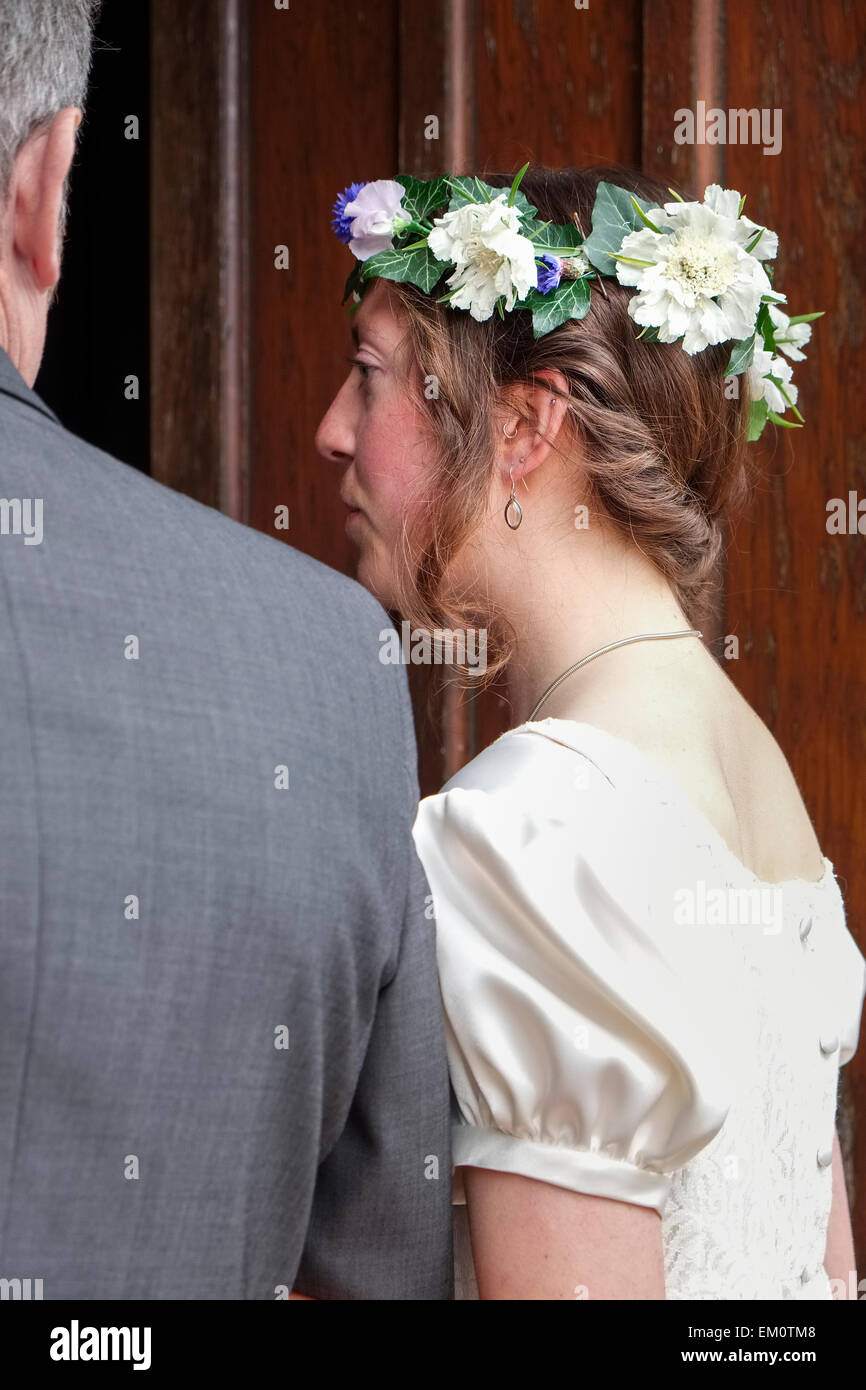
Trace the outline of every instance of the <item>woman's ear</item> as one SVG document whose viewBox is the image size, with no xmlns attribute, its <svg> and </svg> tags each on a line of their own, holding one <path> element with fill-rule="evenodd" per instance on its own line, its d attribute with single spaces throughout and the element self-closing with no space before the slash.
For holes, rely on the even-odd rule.
<svg viewBox="0 0 866 1390">
<path fill-rule="evenodd" d="M 567 413 L 568 383 L 563 373 L 555 369 L 544 369 L 534 374 L 534 384 L 522 384 L 511 396 L 515 408 L 507 412 L 500 449 L 499 467 L 503 477 L 518 480 L 525 477 L 546 460 L 562 429 Z"/>
</svg>

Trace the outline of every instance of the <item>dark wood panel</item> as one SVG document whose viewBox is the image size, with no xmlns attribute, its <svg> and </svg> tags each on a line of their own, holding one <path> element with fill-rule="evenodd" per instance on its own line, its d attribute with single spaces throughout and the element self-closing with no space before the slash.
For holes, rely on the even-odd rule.
<svg viewBox="0 0 866 1390">
<path fill-rule="evenodd" d="M 557 0 L 478 0 L 476 56 L 478 105 L 478 156 L 481 168 L 516 169 L 528 160 L 557 167 L 611 162 L 639 163 L 640 155 L 641 67 L 641 0 L 621 0 L 613 23 L 609 6 L 591 4 L 583 11 Z"/>
<path fill-rule="evenodd" d="M 259 529 L 274 534 L 274 507 L 289 506 L 290 528 L 276 535 L 346 574 L 352 572 L 353 555 L 344 529 L 345 511 L 338 494 L 340 476 L 336 467 L 321 458 L 314 447 L 315 430 L 348 371 L 344 358 L 351 350 L 348 318 L 340 301 L 352 259 L 330 229 L 331 210 L 337 194 L 352 181 L 390 177 L 396 170 L 397 16 L 393 0 L 275 9 L 272 0 L 253 0 L 250 11 L 252 213 L 250 274 L 255 349 L 252 362 L 253 462 L 250 491 L 250 522 Z M 289 269 L 275 269 L 276 246 L 288 247 Z"/>
<path fill-rule="evenodd" d="M 477 168 L 490 171 L 517 170 L 527 161 L 556 168 L 613 162 L 639 165 L 641 156 L 641 0 L 626 0 L 617 6 L 616 23 L 612 23 L 608 7 L 591 5 L 584 11 L 554 0 L 515 4 L 507 0 L 478 0 L 475 56 L 477 75 Z M 468 701 L 467 758 L 475 755 L 514 723 L 503 682 Z"/>
<path fill-rule="evenodd" d="M 475 121 L 476 104 L 474 55 L 476 34 L 475 0 L 431 0 L 423 5 L 399 6 L 398 117 L 399 171 L 420 177 L 470 171 L 476 162 Z M 474 754 L 471 707 L 453 681 L 442 682 L 439 671 L 416 665 L 407 669 L 415 713 L 419 758 L 419 779 L 422 795 L 433 793 Z"/>
<path fill-rule="evenodd" d="M 846 898 L 850 927 L 865 947 L 866 884 L 862 872 L 866 825 L 863 770 L 866 753 L 866 670 L 864 666 L 864 537 L 827 534 L 827 499 L 866 494 L 866 406 L 853 371 L 862 362 L 863 282 L 859 261 L 864 196 L 864 83 L 862 55 L 866 46 L 866 14 L 861 7 L 824 6 L 801 2 L 767 11 L 757 4 L 728 6 L 728 106 L 782 111 L 782 152 L 768 156 L 756 145 L 730 145 L 726 151 L 728 184 L 747 194 L 746 212 L 778 232 L 781 241 L 776 279 L 792 313 L 824 309 L 827 315 L 815 325 L 806 363 L 793 364 L 806 426 L 802 431 L 766 431 L 759 447 L 760 472 L 756 500 L 748 521 L 738 528 L 728 560 L 726 628 L 740 637 L 740 659 L 730 664 L 734 680 L 773 731 L 790 760 L 826 853 L 835 863 Z M 841 1112 L 857 1246 L 861 1265 L 866 1253 L 866 1053 L 863 1047 L 842 1073 Z"/>
<path fill-rule="evenodd" d="M 246 407 L 245 233 L 241 149 L 247 143 L 244 96 L 244 27 L 240 21 L 240 0 L 191 0 L 179 9 L 173 0 L 151 0 L 151 432 L 152 476 L 170 486 L 238 517 L 244 514 Z"/>
</svg>

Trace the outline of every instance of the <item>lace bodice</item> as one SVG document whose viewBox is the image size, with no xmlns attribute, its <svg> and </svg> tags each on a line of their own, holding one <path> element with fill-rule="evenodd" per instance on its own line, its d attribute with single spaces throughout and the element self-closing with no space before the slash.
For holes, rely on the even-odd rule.
<svg viewBox="0 0 866 1390">
<path fill-rule="evenodd" d="M 731 1047 L 738 1052 L 736 1089 L 727 1117 L 716 1139 L 674 1174 L 662 1220 L 667 1299 L 828 1299 L 833 1296 L 823 1263 L 832 1193 L 832 1154 L 840 1057 L 840 1020 L 833 1007 L 838 995 L 834 974 L 846 968 L 838 950 L 843 906 L 830 864 L 821 888 L 802 882 L 785 886 L 783 931 L 778 937 L 731 935 L 726 994 L 741 1006 L 731 1021 Z"/>
<path fill-rule="evenodd" d="M 512 1171 L 579 1191 L 655 1207 L 661 1214 L 667 1299 L 829 1299 L 833 1295 L 822 1265 L 832 1193 L 832 1157 L 839 1068 L 856 1050 L 866 979 L 866 964 L 846 925 L 842 895 L 829 859 L 821 880 L 764 884 L 740 862 L 677 781 L 629 744 L 591 726 L 548 718 L 505 734 L 418 809 L 416 843 L 433 892 L 449 1061 L 454 1098 L 455 1297 L 477 1298 L 462 1190 L 461 1165 Z"/>
</svg>

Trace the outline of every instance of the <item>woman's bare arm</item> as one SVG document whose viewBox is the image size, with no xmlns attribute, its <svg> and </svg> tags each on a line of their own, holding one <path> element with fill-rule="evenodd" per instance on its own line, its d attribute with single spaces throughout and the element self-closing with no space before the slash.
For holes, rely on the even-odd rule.
<svg viewBox="0 0 866 1390">
<path fill-rule="evenodd" d="M 857 1298 L 857 1284 L 855 1256 L 851 1223 L 838 1132 L 834 1133 L 832 1172 L 832 1201 L 823 1266 L 830 1279 L 840 1281 L 837 1290 L 842 1286 L 842 1292 L 834 1291 L 836 1297 L 847 1299 L 853 1288 L 854 1297 Z"/>
<path fill-rule="evenodd" d="M 656 1210 L 610 1199 L 589 1196 L 518 1175 L 491 1170 L 462 1167 L 479 1298 L 486 1300 L 573 1300 L 577 1298 L 621 1300 L 660 1300 L 665 1298 L 664 1273 L 660 1218 Z"/>
</svg>

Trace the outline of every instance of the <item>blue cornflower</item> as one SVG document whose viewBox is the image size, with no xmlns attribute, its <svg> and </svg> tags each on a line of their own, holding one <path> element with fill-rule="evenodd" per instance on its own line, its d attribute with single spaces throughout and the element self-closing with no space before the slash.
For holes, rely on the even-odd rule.
<svg viewBox="0 0 866 1390">
<path fill-rule="evenodd" d="M 354 218 L 345 216 L 344 211 L 346 204 L 352 202 L 358 195 L 367 181 L 351 183 L 337 198 L 332 211 L 332 229 L 341 242 L 348 244 L 352 237 L 351 225 Z"/>
</svg>

